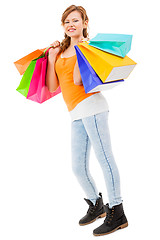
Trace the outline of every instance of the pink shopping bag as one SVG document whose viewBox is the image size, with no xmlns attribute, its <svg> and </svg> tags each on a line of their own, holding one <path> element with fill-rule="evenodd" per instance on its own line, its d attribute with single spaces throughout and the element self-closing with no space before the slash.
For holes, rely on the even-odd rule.
<svg viewBox="0 0 160 240">
<path fill-rule="evenodd" d="M 49 50 L 49 49 L 45 52 L 45 56 L 41 58 L 37 59 L 35 67 L 30 84 L 29 89 L 27 96 L 28 97 L 26 98 L 39 103 L 42 103 L 47 100 L 53 97 L 61 92 L 61 90 L 59 86 L 56 91 L 52 93 L 50 92 L 49 91 L 45 83 L 47 66 L 47 60 L 48 62 L 47 54 Z"/>
</svg>

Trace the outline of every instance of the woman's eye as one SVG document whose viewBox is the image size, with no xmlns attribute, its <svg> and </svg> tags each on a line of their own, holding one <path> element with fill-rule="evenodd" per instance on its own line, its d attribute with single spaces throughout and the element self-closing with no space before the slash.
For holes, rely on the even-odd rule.
<svg viewBox="0 0 160 240">
<path fill-rule="evenodd" d="M 63 23 L 67 24 L 70 23 L 68 22 L 70 21 L 67 21 Z M 74 22 L 78 22 L 80 20 L 74 20 Z"/>
</svg>

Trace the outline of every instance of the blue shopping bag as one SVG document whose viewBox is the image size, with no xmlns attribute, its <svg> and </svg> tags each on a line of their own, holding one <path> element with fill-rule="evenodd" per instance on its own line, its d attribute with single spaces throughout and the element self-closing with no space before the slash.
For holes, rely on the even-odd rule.
<svg viewBox="0 0 160 240">
<path fill-rule="evenodd" d="M 104 51 L 121 57 L 125 57 L 126 55 L 130 50 L 131 49 L 132 35 L 118 34 L 112 34 L 102 33 L 98 33 L 96 36 L 89 41 L 89 45 L 90 45 Z"/>
<path fill-rule="evenodd" d="M 86 59 L 83 54 L 78 47 L 79 46 L 75 46 L 75 47 L 77 58 L 79 68 L 82 80 L 85 91 L 85 93 L 89 93 L 96 92 L 104 90 L 107 90 L 112 88 L 118 85 L 125 80 L 122 80 L 124 79 L 112 81 L 103 83 L 97 74 Z"/>
</svg>

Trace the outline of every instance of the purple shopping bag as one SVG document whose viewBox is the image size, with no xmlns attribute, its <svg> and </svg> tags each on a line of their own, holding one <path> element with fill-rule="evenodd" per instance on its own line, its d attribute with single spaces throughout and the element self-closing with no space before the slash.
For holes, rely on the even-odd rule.
<svg viewBox="0 0 160 240">
<path fill-rule="evenodd" d="M 27 96 L 28 97 L 26 98 L 39 103 L 42 103 L 47 100 L 53 97 L 61 92 L 60 86 L 55 92 L 51 93 L 51 91 L 50 93 L 45 83 L 46 74 L 48 57 L 47 56 L 49 49 L 45 52 L 45 53 L 44 57 L 37 59 L 35 67 L 30 84 L 29 89 Z"/>
<path fill-rule="evenodd" d="M 76 53 L 79 67 L 80 72 L 84 88 L 86 93 L 96 92 L 104 90 L 107 90 L 112 88 L 118 85 L 122 82 L 124 82 L 124 80 L 123 79 L 107 82 L 103 83 L 97 74 L 84 56 L 83 54 L 77 46 L 75 46 Z"/>
</svg>

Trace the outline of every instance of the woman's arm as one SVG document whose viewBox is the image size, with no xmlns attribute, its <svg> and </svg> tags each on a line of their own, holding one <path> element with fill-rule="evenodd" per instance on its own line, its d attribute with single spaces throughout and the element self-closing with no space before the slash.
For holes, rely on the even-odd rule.
<svg viewBox="0 0 160 240">
<path fill-rule="evenodd" d="M 78 64 L 77 60 L 74 68 L 73 77 L 75 86 L 76 85 L 83 85 L 83 84 L 80 72 L 78 65 Z"/>
<path fill-rule="evenodd" d="M 57 91 L 55 90 L 59 87 L 59 83 L 55 70 L 55 66 L 56 58 L 51 61 L 48 59 L 47 69 L 46 76 L 46 86 L 47 86 L 49 91 L 52 92 Z"/>
<path fill-rule="evenodd" d="M 46 86 L 47 86 L 49 91 L 52 92 L 57 91 L 55 90 L 59 87 L 59 83 L 55 70 L 55 65 L 56 59 L 60 49 L 59 45 L 60 45 L 59 41 L 55 41 L 51 46 L 55 47 L 53 49 L 52 47 L 49 51 L 48 60 L 46 76 Z"/>
</svg>

